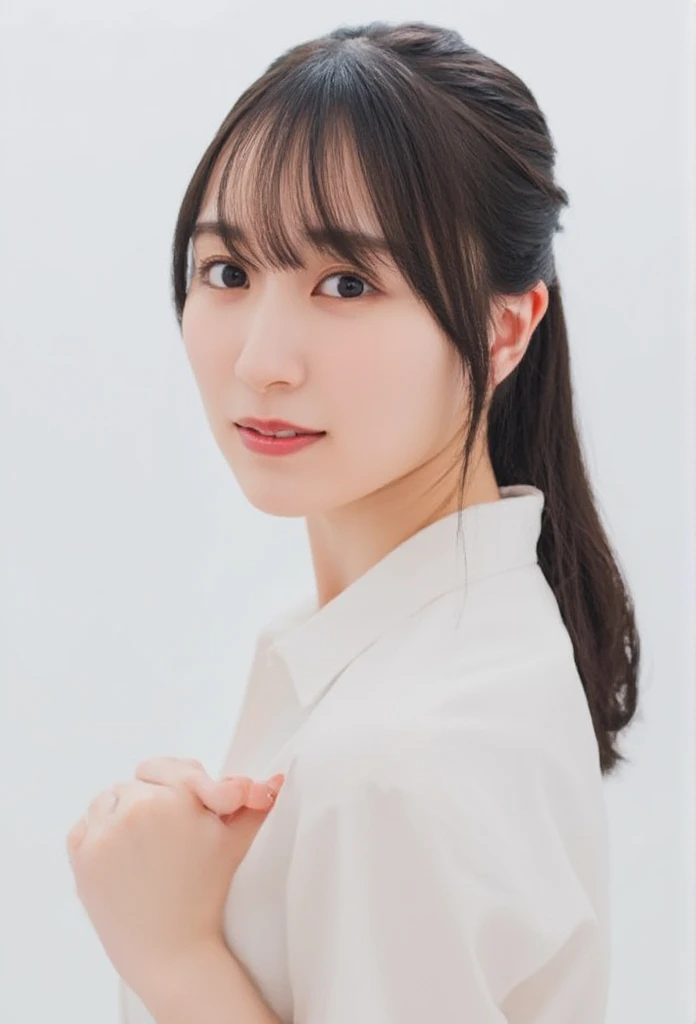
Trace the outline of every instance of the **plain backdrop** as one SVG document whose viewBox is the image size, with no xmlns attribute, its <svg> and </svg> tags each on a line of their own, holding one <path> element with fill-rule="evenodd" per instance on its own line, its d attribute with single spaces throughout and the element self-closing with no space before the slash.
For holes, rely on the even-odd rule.
<svg viewBox="0 0 696 1024">
<path fill-rule="evenodd" d="M 559 5 L 551 0 L 357 1 L 349 5 L 123 0 L 119 3 L 5 1 L 1 20 L 0 301 L 0 530 L 0 1020 L 5 1024 L 114 1024 L 116 976 L 73 890 L 64 836 L 98 790 L 130 776 L 139 759 L 161 755 L 198 757 L 216 773 L 233 729 L 256 635 L 269 614 L 314 586 L 303 520 L 270 518 L 249 505 L 211 437 L 169 302 L 169 254 L 176 212 L 195 164 L 238 95 L 285 48 L 346 23 L 423 20 L 456 28 L 471 43 L 524 77 L 548 118 L 558 148 L 557 177 L 571 196 L 555 246 L 569 324 L 579 413 L 592 476 L 604 518 L 635 596 L 643 640 L 642 704 L 623 746 L 631 761 L 605 786 L 612 828 L 613 968 L 609 1024 L 695 1024 L 694 865 L 695 385 L 694 330 L 694 5 L 686 0 L 595 0 Z"/>
</svg>

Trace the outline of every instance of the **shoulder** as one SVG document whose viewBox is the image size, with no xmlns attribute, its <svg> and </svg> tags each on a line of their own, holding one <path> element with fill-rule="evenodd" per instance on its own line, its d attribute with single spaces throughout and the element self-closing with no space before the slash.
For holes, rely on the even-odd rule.
<svg viewBox="0 0 696 1024">
<path fill-rule="evenodd" d="M 483 694 L 472 689 L 467 698 L 441 675 L 420 680 L 431 691 L 427 701 L 382 704 L 366 706 L 364 718 L 333 716 L 329 725 L 310 732 L 306 742 L 297 745 L 290 768 L 297 777 L 299 792 L 311 798 L 313 803 L 332 804 L 369 797 L 388 800 L 397 793 L 416 798 L 426 796 L 451 809 L 461 808 L 477 791 L 506 798 L 514 789 L 539 776 L 550 756 L 549 746 L 537 744 L 538 732 L 514 717 L 510 708 L 495 705 L 494 686 Z"/>
<path fill-rule="evenodd" d="M 296 749 L 291 768 L 297 776 L 298 790 L 315 804 L 334 805 L 377 794 L 387 796 L 395 790 L 417 792 L 421 783 L 429 742 L 423 730 L 406 722 L 391 722 L 366 716 L 362 721 L 332 719 L 331 727 L 311 734 L 311 739 Z"/>
<path fill-rule="evenodd" d="M 293 836 L 296 864 L 311 850 L 333 851 L 342 871 L 357 857 L 362 865 L 371 858 L 387 872 L 393 857 L 401 860 L 401 871 L 423 880 L 418 884 L 471 894 L 480 880 L 492 899 L 506 903 L 514 919 L 551 929 L 549 895 L 553 893 L 558 941 L 571 922 L 605 911 L 607 839 L 601 790 L 580 771 L 537 751 L 529 733 L 510 727 L 504 717 L 485 715 L 467 721 L 432 723 L 426 728 L 406 725 L 363 733 L 359 748 L 347 738 L 324 745 L 314 744 L 298 752 L 287 779 L 289 801 L 293 807 Z"/>
<path fill-rule="evenodd" d="M 291 770 L 296 777 L 298 797 L 305 807 L 339 808 L 363 800 L 382 806 L 430 803 L 446 819 L 457 822 L 466 835 L 478 827 L 480 841 L 496 836 L 501 842 L 538 842 L 550 827 L 563 834 L 568 842 L 581 843 L 582 832 L 603 831 L 605 811 L 597 745 L 582 685 L 563 647 L 539 652 L 513 665 L 469 665 L 464 673 L 456 662 L 446 661 L 408 679 L 402 676 L 403 694 L 391 689 L 387 698 L 361 704 L 360 713 L 331 716 L 330 727 L 314 730 L 306 743 L 296 749 Z"/>
</svg>

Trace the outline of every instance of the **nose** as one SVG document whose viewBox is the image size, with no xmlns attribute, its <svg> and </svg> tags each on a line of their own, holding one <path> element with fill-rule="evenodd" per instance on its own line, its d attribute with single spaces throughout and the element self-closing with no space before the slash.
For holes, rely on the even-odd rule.
<svg viewBox="0 0 696 1024">
<path fill-rule="evenodd" d="M 304 355 L 298 335 L 301 330 L 299 318 L 289 313 L 287 303 L 281 308 L 277 301 L 274 307 L 269 299 L 252 315 L 247 323 L 242 346 L 235 364 L 235 373 L 244 384 L 257 391 L 263 392 L 273 385 L 281 383 L 287 386 L 298 387 L 305 377 Z"/>
</svg>

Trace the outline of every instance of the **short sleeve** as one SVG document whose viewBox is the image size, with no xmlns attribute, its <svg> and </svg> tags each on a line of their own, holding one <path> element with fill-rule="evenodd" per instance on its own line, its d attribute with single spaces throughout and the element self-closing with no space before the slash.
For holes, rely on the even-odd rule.
<svg viewBox="0 0 696 1024">
<path fill-rule="evenodd" d="M 553 836 L 539 814 L 536 849 L 547 843 L 547 860 L 534 861 L 532 846 L 511 827 L 507 831 L 501 806 L 485 804 L 486 787 L 478 778 L 469 786 L 454 783 L 451 800 L 441 791 L 418 790 L 369 782 L 363 774 L 360 784 L 340 787 L 335 800 L 322 801 L 298 826 L 287 886 L 288 965 L 293 1001 L 293 1024 L 421 1024 L 429 1020 L 444 1024 L 600 1024 L 606 991 L 601 966 L 595 958 L 596 920 Z"/>
</svg>

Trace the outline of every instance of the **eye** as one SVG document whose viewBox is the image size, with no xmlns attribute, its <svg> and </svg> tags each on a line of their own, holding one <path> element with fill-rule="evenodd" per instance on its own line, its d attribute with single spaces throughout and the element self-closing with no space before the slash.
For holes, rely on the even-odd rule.
<svg viewBox="0 0 696 1024">
<path fill-rule="evenodd" d="M 234 264 L 223 261 L 216 257 L 212 257 L 201 261 L 196 268 L 196 277 L 200 280 L 214 288 L 221 290 L 238 287 L 239 283 L 239 274 L 244 274 L 242 268 Z M 218 284 L 214 284 L 209 281 L 210 276 L 209 271 L 222 266 L 223 270 L 222 278 L 223 282 L 222 287 Z"/>
<path fill-rule="evenodd" d="M 240 277 L 246 277 L 246 272 L 241 266 L 212 257 L 200 262 L 196 270 L 196 277 L 213 288 L 220 290 L 233 290 L 240 287 L 247 287 L 240 281 Z M 337 277 L 341 282 L 338 286 L 338 294 L 328 297 L 351 298 L 358 298 L 365 297 L 365 288 L 369 289 L 368 294 L 375 294 L 379 290 L 363 277 L 357 275 L 350 270 L 332 272 L 321 280 L 320 284 Z M 219 279 L 222 283 L 215 283 L 212 279 L 212 272 L 218 268 L 223 268 Z"/>
<path fill-rule="evenodd" d="M 364 291 L 356 295 L 356 289 L 359 291 L 361 287 L 366 286 L 374 294 L 378 290 L 363 278 L 349 271 L 338 271 L 324 277 L 321 283 L 336 278 L 341 280 L 342 284 L 338 286 L 339 290 L 339 297 L 344 298 L 356 298 L 364 297 Z"/>
</svg>

